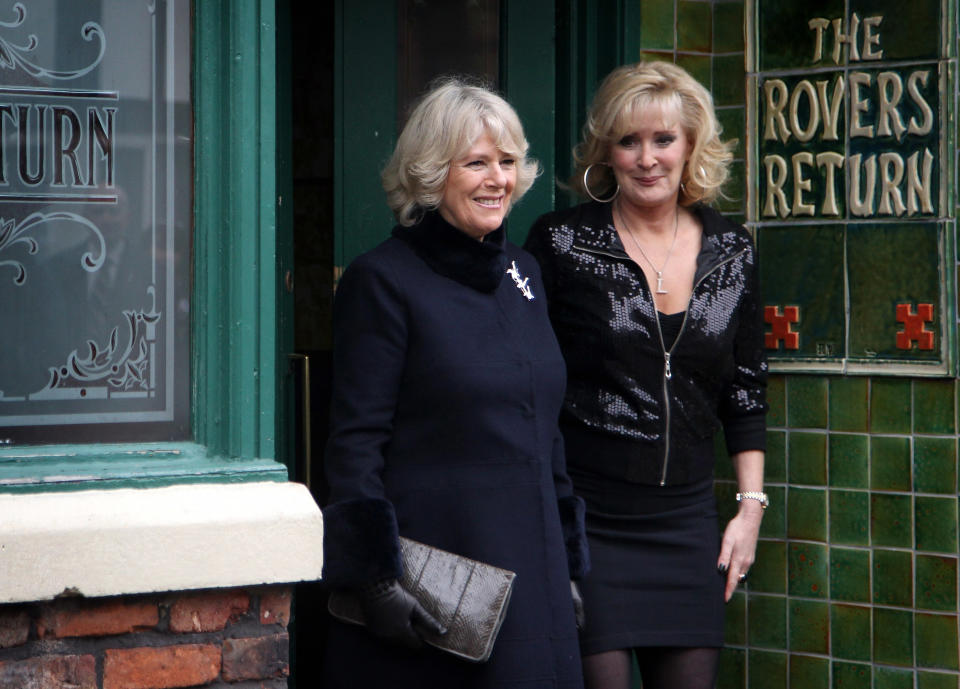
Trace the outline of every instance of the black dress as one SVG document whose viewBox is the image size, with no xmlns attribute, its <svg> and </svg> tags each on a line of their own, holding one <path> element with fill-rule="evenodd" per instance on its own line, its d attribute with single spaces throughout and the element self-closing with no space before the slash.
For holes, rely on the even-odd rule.
<svg viewBox="0 0 960 689">
<path fill-rule="evenodd" d="M 395 236 L 359 258 L 344 272 L 336 297 L 332 435 L 325 457 L 331 495 L 325 513 L 325 580 L 332 586 L 348 587 L 398 574 L 396 533 L 518 573 L 507 614 L 489 662 L 475 665 L 430 648 L 415 652 L 389 646 L 359 628 L 331 621 L 324 669 L 325 687 L 582 688 L 582 678 L 569 582 L 587 569 L 582 501 L 571 493 L 557 421 L 565 383 L 565 366 L 548 319 L 539 270 L 532 256 L 505 241 L 502 229 L 477 243 L 431 212 L 418 227 L 395 230 Z"/>
</svg>

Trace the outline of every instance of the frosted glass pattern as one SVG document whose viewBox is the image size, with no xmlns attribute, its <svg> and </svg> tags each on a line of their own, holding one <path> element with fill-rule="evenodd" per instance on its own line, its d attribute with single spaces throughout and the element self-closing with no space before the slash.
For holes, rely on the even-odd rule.
<svg viewBox="0 0 960 689">
<path fill-rule="evenodd" d="M 181 439 L 188 437 L 188 360 L 190 240 L 192 193 L 190 70 L 190 4 L 182 0 L 31 0 L 27 2 L 0 0 L 0 444 Z"/>
</svg>

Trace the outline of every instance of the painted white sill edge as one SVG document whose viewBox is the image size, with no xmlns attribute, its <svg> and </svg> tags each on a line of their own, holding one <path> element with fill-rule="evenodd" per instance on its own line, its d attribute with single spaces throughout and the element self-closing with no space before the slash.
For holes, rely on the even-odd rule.
<svg viewBox="0 0 960 689">
<path fill-rule="evenodd" d="M 65 593 L 90 597 L 317 580 L 322 576 L 322 514 L 306 487 L 299 483 L 262 482 L 258 483 L 181 485 L 159 488 L 0 495 L 0 603 L 48 600 Z"/>
</svg>

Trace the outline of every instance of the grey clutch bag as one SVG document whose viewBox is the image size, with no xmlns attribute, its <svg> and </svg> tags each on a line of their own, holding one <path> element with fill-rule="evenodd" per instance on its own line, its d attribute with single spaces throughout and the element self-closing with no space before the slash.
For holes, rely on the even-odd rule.
<svg viewBox="0 0 960 689">
<path fill-rule="evenodd" d="M 416 597 L 424 608 L 448 630 L 444 636 L 424 634 L 424 641 L 437 648 L 473 662 L 483 662 L 488 660 L 505 615 L 511 594 L 515 573 L 401 537 L 400 542 L 404 572 L 400 582 L 404 589 Z M 331 593 L 328 603 L 329 613 L 343 621 L 363 625 L 364 620 L 359 598 L 350 591 L 337 590 Z"/>
</svg>

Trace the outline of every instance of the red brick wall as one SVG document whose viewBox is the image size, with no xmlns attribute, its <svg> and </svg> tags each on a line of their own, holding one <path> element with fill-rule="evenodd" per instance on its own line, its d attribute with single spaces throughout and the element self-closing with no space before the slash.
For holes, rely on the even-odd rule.
<svg viewBox="0 0 960 689">
<path fill-rule="evenodd" d="M 289 639 L 287 631 L 291 607 L 291 587 L 275 586 L 244 589 L 226 589 L 93 599 L 69 598 L 39 603 L 0 605 L 0 689 L 174 689 L 180 687 L 219 689 L 286 689 L 289 672 Z"/>
</svg>

